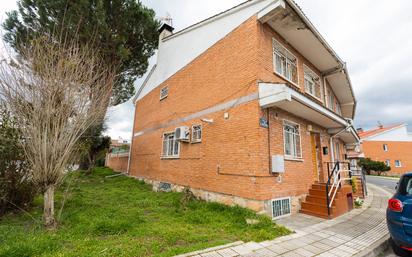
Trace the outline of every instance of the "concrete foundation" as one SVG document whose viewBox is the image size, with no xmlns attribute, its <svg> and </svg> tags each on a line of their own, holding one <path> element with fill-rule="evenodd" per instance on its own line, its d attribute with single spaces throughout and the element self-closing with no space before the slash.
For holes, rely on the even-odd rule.
<svg viewBox="0 0 412 257">
<path fill-rule="evenodd" d="M 224 204 L 230 206 L 238 206 L 250 209 L 260 214 L 263 214 L 272 217 L 272 199 L 264 200 L 257 200 L 244 198 L 232 195 L 229 195 L 216 192 L 213 192 L 201 189 L 189 188 L 196 198 L 206 201 L 211 202 L 216 202 Z M 183 192 L 187 187 L 166 182 L 157 181 L 145 178 L 139 177 L 133 177 L 139 180 L 143 181 L 148 184 L 152 185 L 153 191 L 158 192 L 170 191 L 175 192 Z M 298 196 L 284 196 L 291 198 L 291 214 L 298 213 L 301 207 L 301 202 L 306 198 L 306 194 Z"/>
</svg>

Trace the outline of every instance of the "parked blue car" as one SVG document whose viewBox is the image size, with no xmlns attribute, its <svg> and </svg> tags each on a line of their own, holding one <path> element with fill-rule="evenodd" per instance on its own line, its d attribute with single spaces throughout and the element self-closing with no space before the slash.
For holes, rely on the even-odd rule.
<svg viewBox="0 0 412 257">
<path fill-rule="evenodd" d="M 397 187 L 396 192 L 392 198 L 388 200 L 387 217 L 387 223 L 389 231 L 391 236 L 392 246 L 395 253 L 401 256 L 412 256 L 412 173 L 407 173 L 402 176 L 399 181 Z"/>
</svg>

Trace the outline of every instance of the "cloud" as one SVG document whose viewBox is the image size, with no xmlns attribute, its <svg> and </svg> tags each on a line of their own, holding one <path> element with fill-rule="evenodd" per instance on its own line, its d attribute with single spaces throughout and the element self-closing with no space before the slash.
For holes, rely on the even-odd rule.
<svg viewBox="0 0 412 257">
<path fill-rule="evenodd" d="M 315 0 L 298 0 L 299 4 L 315 25 L 341 57 L 347 63 L 358 104 L 355 121 L 356 126 L 367 127 L 377 126 L 377 120 L 385 124 L 404 122 L 412 124 L 412 67 L 409 63 L 412 56 L 412 34 L 408 32 L 412 30 L 412 21 L 409 16 L 412 11 L 412 1 L 400 0 L 394 2 L 366 0 L 360 1 L 355 0 L 339 1 Z"/>
<path fill-rule="evenodd" d="M 367 127 L 375 126 L 378 120 L 384 124 L 388 123 L 406 122 L 412 125 L 412 66 L 410 62 L 412 55 L 412 21 L 409 16 L 412 11 L 412 1 L 408 0 L 387 1 L 359 0 L 334 1 L 326 0 L 295 0 L 324 37 L 339 55 L 347 63 L 358 104 L 355 122 L 356 126 Z M 143 4 L 155 10 L 158 17 L 166 16 L 169 12 L 173 20 L 173 25 L 177 31 L 241 3 L 244 0 L 211 0 L 205 1 L 183 0 L 142 0 Z M 130 101 L 122 105 L 110 109 L 107 124 L 109 128 L 108 133 L 113 137 L 121 136 L 127 138 L 131 137 L 134 109 Z M 15 1 L 1 1 L 0 6 L 0 21 L 5 19 L 5 12 L 16 8 Z M 144 79 L 139 79 L 135 84 L 140 86 Z"/>
</svg>

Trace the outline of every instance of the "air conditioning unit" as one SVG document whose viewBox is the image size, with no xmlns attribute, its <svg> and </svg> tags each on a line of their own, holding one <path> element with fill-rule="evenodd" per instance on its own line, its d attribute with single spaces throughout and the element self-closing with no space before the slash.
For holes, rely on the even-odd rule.
<svg viewBox="0 0 412 257">
<path fill-rule="evenodd" d="M 189 127 L 185 126 L 180 126 L 182 127 L 177 127 L 175 130 L 175 136 L 176 140 L 181 141 L 189 141 L 190 139 L 190 132 Z"/>
</svg>

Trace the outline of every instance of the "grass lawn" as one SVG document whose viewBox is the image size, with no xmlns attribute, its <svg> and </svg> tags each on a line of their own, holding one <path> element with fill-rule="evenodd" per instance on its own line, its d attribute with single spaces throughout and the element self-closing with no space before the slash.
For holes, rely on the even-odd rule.
<svg viewBox="0 0 412 257">
<path fill-rule="evenodd" d="M 40 224 L 42 211 L 42 201 L 40 197 L 35 201 L 34 206 L 29 215 L 25 213 L 6 215 L 0 219 L 0 256 L 4 257 L 23 256 L 170 256 L 240 240 L 247 241 L 260 241 L 270 239 L 290 233 L 287 229 L 273 224 L 269 218 L 257 215 L 251 211 L 238 207 L 228 207 L 220 204 L 194 200 L 188 202 L 182 201 L 184 194 L 180 193 L 160 193 L 152 192 L 150 186 L 134 179 L 123 176 L 104 178 L 114 173 L 110 169 L 100 168 L 95 170 L 93 175 L 87 176 L 78 171 L 71 175 L 56 196 L 56 213 L 58 213 L 64 190 L 71 184 L 60 222 L 58 230 L 54 232 L 46 232 Z M 251 218 L 259 219 L 261 223 L 254 225 L 248 225 L 244 219 Z"/>
</svg>

